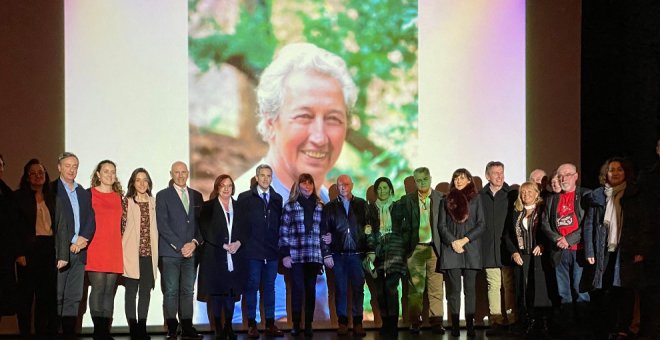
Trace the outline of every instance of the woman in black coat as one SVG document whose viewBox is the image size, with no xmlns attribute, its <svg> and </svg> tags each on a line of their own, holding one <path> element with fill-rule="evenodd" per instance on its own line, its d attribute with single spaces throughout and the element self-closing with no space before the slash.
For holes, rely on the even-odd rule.
<svg viewBox="0 0 660 340">
<path fill-rule="evenodd" d="M 214 188 L 209 200 L 204 203 L 201 209 L 199 222 L 201 234 L 203 238 L 203 246 L 199 272 L 198 289 L 198 297 L 207 297 L 207 302 L 211 304 L 216 330 L 216 339 L 237 339 L 232 327 L 232 322 L 235 302 L 239 301 L 245 283 L 247 279 L 245 258 L 243 259 L 241 245 L 247 240 L 245 231 L 234 227 L 241 224 L 234 222 L 236 201 L 232 197 L 235 191 L 233 181 L 230 176 L 224 174 L 217 177 L 214 183 Z M 224 311 L 224 320 L 222 317 Z"/>
<path fill-rule="evenodd" d="M 648 223 L 645 203 L 633 181 L 632 168 L 625 159 L 615 157 L 607 160 L 601 168 L 600 182 L 603 186 L 592 191 L 587 198 L 588 209 L 585 221 L 584 234 L 585 255 L 587 262 L 593 266 L 594 273 L 591 287 L 596 290 L 594 301 L 605 314 L 598 318 L 605 323 L 598 329 L 609 330 L 611 338 L 617 339 L 629 337 L 629 327 L 632 321 L 634 304 L 634 289 L 642 288 L 639 284 L 644 278 L 637 274 L 642 272 L 644 257 L 650 248 L 642 231 Z"/>
<path fill-rule="evenodd" d="M 394 199 L 394 190 L 391 181 L 385 177 L 380 177 L 375 182 L 373 187 L 377 197 L 375 202 L 371 203 L 367 206 L 367 225 L 365 229 L 369 251 L 368 258 L 374 263 L 376 274 L 375 280 L 378 304 L 382 321 L 381 334 L 390 334 L 398 330 L 399 307 L 398 287 L 401 279 L 407 271 L 400 225 L 399 209 Z"/>
<path fill-rule="evenodd" d="M 505 227 L 504 241 L 513 263 L 514 283 L 516 295 L 516 302 L 520 317 L 516 326 L 516 331 L 525 332 L 527 336 L 533 336 L 537 330 L 541 333 L 547 332 L 547 321 L 552 303 L 549 293 L 548 281 L 556 279 L 552 268 L 549 253 L 544 251 L 548 245 L 548 241 L 540 227 L 541 217 L 543 210 L 542 200 L 538 185 L 533 182 L 526 182 L 521 185 L 514 205 L 511 223 Z M 535 320 L 542 321 L 536 324 Z"/>
<path fill-rule="evenodd" d="M 465 317 L 468 336 L 474 336 L 475 293 L 475 281 L 478 271 L 482 269 L 481 246 L 479 239 L 484 231 L 485 223 L 480 198 L 475 189 L 470 172 L 465 169 L 457 169 L 452 176 L 449 193 L 445 200 L 438 219 L 438 231 L 442 242 L 440 259 L 438 269 L 444 271 L 447 278 L 447 299 L 451 315 L 452 325 L 451 336 L 459 336 L 459 313 L 461 305 L 461 276 L 463 279 L 463 288 L 465 295 Z"/>
<path fill-rule="evenodd" d="M 55 265 L 55 254 L 54 235 L 52 226 L 55 212 L 55 197 L 49 190 L 49 177 L 44 166 L 36 159 L 31 159 L 24 167 L 19 189 L 14 194 L 18 210 L 18 231 L 21 253 L 18 259 L 17 269 L 19 288 L 19 304 L 17 312 L 19 329 L 22 336 L 27 336 L 31 333 L 32 317 L 32 306 L 34 300 L 34 319 L 35 331 L 38 336 L 53 334 L 57 331 L 57 307 L 56 300 L 57 272 Z"/>
</svg>

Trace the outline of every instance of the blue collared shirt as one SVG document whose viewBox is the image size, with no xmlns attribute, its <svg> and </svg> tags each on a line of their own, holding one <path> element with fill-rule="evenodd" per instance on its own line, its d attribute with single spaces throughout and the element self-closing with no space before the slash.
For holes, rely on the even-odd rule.
<svg viewBox="0 0 660 340">
<path fill-rule="evenodd" d="M 347 216 L 349 215 L 350 209 L 350 201 L 352 201 L 343 197 L 339 196 L 339 198 L 342 203 Z"/>
<path fill-rule="evenodd" d="M 74 181 L 73 186 L 73 190 L 70 190 L 68 184 L 60 178 L 60 182 L 61 181 L 65 189 L 70 200 L 74 218 L 75 233 L 71 241 L 73 244 L 77 241 L 80 228 L 80 209 L 77 195 L 76 190 L 78 188 L 78 184 Z"/>
</svg>

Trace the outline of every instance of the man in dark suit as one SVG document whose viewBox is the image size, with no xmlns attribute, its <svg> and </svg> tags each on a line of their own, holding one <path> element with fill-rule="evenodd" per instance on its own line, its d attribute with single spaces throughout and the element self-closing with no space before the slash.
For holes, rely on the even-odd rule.
<svg viewBox="0 0 660 340">
<path fill-rule="evenodd" d="M 442 193 L 431 189 L 431 177 L 429 169 L 425 167 L 414 169 L 413 175 L 417 190 L 402 197 L 400 202 L 403 210 L 402 231 L 402 236 L 408 268 L 410 275 L 410 284 L 408 296 L 408 307 L 412 333 L 419 333 L 422 317 L 423 295 L 426 288 L 429 301 L 430 321 L 433 333 L 444 334 L 443 319 L 444 310 L 443 303 L 443 275 L 435 271 L 437 261 L 439 256 L 440 242 L 437 226 L 439 211 L 443 197 Z"/>
<path fill-rule="evenodd" d="M 87 247 L 95 232 L 95 216 L 92 208 L 91 193 L 75 182 L 79 164 L 76 154 L 65 152 L 58 157 L 58 164 L 59 178 L 51 183 L 52 189 L 55 193 L 56 199 L 55 217 L 53 222 L 56 233 L 56 256 L 58 273 L 57 280 L 57 292 L 58 314 L 61 318 L 62 330 L 65 337 L 74 338 L 80 302 L 82 298 L 86 259 Z"/>
<path fill-rule="evenodd" d="M 159 264 L 164 298 L 163 303 L 164 316 L 168 330 L 167 339 L 176 339 L 178 326 L 180 320 L 182 331 L 182 339 L 203 339 L 192 326 L 193 308 L 193 293 L 196 276 L 196 268 L 194 255 L 200 238 L 198 222 L 199 212 L 203 199 L 199 192 L 186 186 L 189 172 L 186 164 L 180 161 L 172 163 L 170 174 L 172 179 L 172 185 L 160 191 L 156 196 L 156 207 L 157 225 L 159 233 Z"/>
<path fill-rule="evenodd" d="M 239 221 L 238 228 L 249 231 L 249 241 L 243 247 L 244 256 L 248 259 L 248 279 L 244 294 L 248 324 L 248 337 L 258 339 L 259 335 L 256 322 L 257 292 L 263 284 L 261 297 L 264 305 L 266 323 L 265 334 L 269 337 L 280 337 L 284 335 L 274 324 L 275 310 L 275 282 L 277 274 L 279 255 L 278 250 L 280 217 L 282 212 L 283 198 L 271 187 L 272 177 L 272 168 L 264 163 L 256 167 L 256 185 L 239 195 L 237 201 L 237 209 L 239 217 L 234 220 Z"/>
</svg>

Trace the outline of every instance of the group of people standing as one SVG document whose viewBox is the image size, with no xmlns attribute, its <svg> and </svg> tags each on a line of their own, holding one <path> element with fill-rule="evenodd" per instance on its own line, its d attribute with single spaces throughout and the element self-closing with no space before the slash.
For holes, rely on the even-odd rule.
<svg viewBox="0 0 660 340">
<path fill-rule="evenodd" d="M 580 336 L 578 324 L 612 339 L 629 338 L 636 293 L 641 297 L 642 330 L 653 336 L 652 294 L 644 283 L 653 281 L 657 259 L 651 249 L 657 237 L 649 221 L 657 198 L 644 190 L 654 185 L 652 171 L 645 175 L 646 186 L 637 185 L 626 159 L 610 158 L 601 169 L 601 187 L 592 191 L 577 186 L 578 173 L 574 164 L 560 164 L 555 173 L 559 185 L 549 185 L 544 172 L 536 169 L 518 189 L 504 182 L 504 163 L 488 162 L 484 175 L 488 182 L 480 191 L 472 174 L 465 168 L 454 170 L 446 194 L 432 188 L 430 170 L 421 166 L 412 172 L 416 188 L 396 201 L 392 181 L 382 176 L 373 183 L 374 201 L 353 196 L 353 180 L 344 174 L 336 178 L 337 197 L 324 204 L 312 175 L 301 173 L 291 187 L 289 197 L 284 198 L 271 187 L 273 171 L 267 164 L 257 165 L 253 186 L 235 199 L 234 179 L 224 174 L 217 177 L 209 200 L 187 185 L 189 170 L 183 161 L 171 164 L 171 184 L 152 198 L 152 179 L 143 167 L 133 170 L 125 194 L 116 176 L 116 166 L 111 160 L 100 161 L 93 173 L 89 190 L 76 183 L 79 160 L 73 153 L 63 153 L 58 160 L 59 178 L 50 182 L 45 166 L 34 158 L 26 164 L 19 189 L 14 193 L 0 180 L 3 237 L 16 239 L 3 252 L 2 314 L 9 314 L 8 306 L 16 306 L 21 335 L 30 336 L 32 325 L 32 304 L 35 300 L 34 327 L 38 335 L 56 334 L 60 328 L 67 338 L 75 337 L 86 272 L 90 283 L 89 307 L 96 339 L 110 339 L 115 289 L 121 275 L 126 288 L 125 313 L 133 339 L 148 339 L 146 324 L 150 295 L 160 268 L 167 339 L 202 339 L 192 324 L 194 287 L 199 265 L 198 298 L 210 303 L 217 339 L 236 339 L 232 324 L 235 303 L 244 298 L 249 338 L 258 338 L 256 293 L 261 290 L 266 336 L 276 337 L 284 335 L 275 324 L 275 282 L 280 262 L 287 271 L 290 284 L 292 335 L 313 336 L 316 278 L 324 269 L 333 271 L 338 334 L 366 335 L 362 324 L 365 274 L 374 278 L 383 334 L 397 334 L 399 317 L 398 285 L 403 281 L 408 284 L 408 317 L 411 332 L 420 333 L 424 295 L 428 296 L 431 331 L 444 335 L 443 283 L 446 287 L 451 336 L 458 336 L 462 307 L 468 336 L 475 336 L 476 278 L 482 271 L 488 284 L 489 336 L 509 334 Z M 8 266 L 16 263 L 18 286 L 7 284 Z M 461 307 L 461 290 L 466 297 Z M 16 233 L 7 233 L 10 225 Z"/>
</svg>

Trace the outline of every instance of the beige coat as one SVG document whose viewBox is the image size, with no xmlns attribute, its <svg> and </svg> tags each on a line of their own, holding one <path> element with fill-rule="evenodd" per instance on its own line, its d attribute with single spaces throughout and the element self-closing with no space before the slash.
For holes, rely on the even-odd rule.
<svg viewBox="0 0 660 340">
<path fill-rule="evenodd" d="M 140 210 L 139 205 L 129 198 L 127 201 L 127 207 L 126 224 L 122 240 L 123 249 L 124 277 L 135 279 L 139 279 L 140 275 L 139 264 L 140 228 Z M 156 219 L 155 198 L 149 197 L 150 233 L 152 266 L 153 270 L 154 280 L 156 280 L 157 276 L 158 248 L 158 233 Z"/>
</svg>

